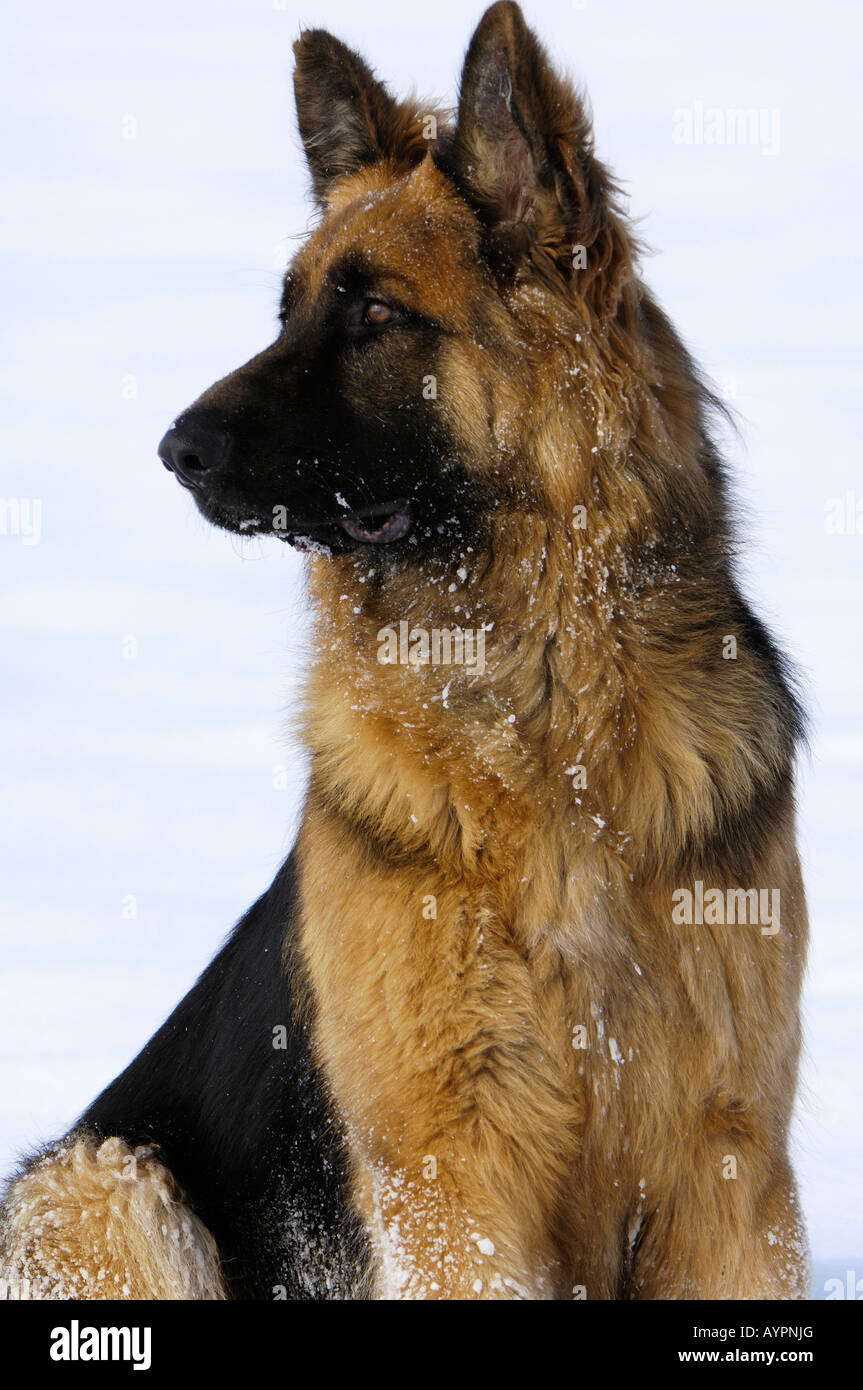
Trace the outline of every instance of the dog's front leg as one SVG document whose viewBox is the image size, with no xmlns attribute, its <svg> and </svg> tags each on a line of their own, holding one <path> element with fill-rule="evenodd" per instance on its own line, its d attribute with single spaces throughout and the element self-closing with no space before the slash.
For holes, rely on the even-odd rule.
<svg viewBox="0 0 863 1390">
<path fill-rule="evenodd" d="M 795 1186 L 787 1161 L 781 1156 L 763 1159 L 754 1151 L 742 1158 L 734 1180 L 729 1180 L 728 1166 L 734 1156 L 722 1151 L 740 1146 L 726 1141 L 682 1151 L 679 1162 L 689 1171 L 668 1193 L 662 1194 L 657 1211 L 648 1219 L 635 1259 L 630 1296 L 640 1300 L 794 1300 L 807 1298 L 810 1275 L 808 1244 Z"/>
<path fill-rule="evenodd" d="M 571 1170 L 578 1123 L 571 1079 L 558 1059 L 559 1009 L 545 1005 L 524 955 L 513 949 L 511 936 L 482 891 L 441 876 L 428 862 L 397 868 L 373 856 L 325 815 L 308 814 L 301 841 L 302 951 L 310 978 L 315 1048 L 348 1141 L 356 1203 L 378 1256 L 377 1296 L 408 1299 L 539 1298 L 560 1296 L 558 1255 L 549 1231 Z"/>
<path fill-rule="evenodd" d="M 372 1241 L 376 1264 L 374 1296 L 380 1299 L 434 1300 L 543 1299 L 558 1296 L 559 1267 L 552 1251 L 546 1248 L 540 1230 L 518 1206 L 500 1201 L 502 1194 L 491 1187 L 481 1191 L 478 1183 L 455 1180 L 430 1153 L 421 1162 L 405 1165 L 380 1160 L 363 1164 L 356 1183 L 356 1198 Z"/>
</svg>

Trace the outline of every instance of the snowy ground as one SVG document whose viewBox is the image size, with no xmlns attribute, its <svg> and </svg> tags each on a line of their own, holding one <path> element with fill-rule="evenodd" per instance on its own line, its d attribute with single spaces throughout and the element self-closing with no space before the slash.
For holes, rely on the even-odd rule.
<svg viewBox="0 0 863 1390">
<path fill-rule="evenodd" d="M 0 57 L 11 131 L 4 161 L 4 369 L 4 496 L 42 502 L 40 543 L 1 535 L 0 661 L 9 705 L 3 731 L 2 1003 L 0 1007 L 0 1170 L 22 1149 L 63 1129 L 160 1023 L 289 848 L 304 774 L 289 729 L 303 661 L 301 564 L 285 547 L 234 541 L 208 528 L 156 461 L 155 446 L 174 413 L 272 337 L 279 265 L 308 220 L 289 95 L 290 45 L 301 23 L 325 25 L 361 46 L 395 86 L 451 95 L 463 48 L 482 6 L 440 0 L 434 5 L 155 0 L 141 8 L 87 0 L 72 8 L 13 4 L 16 31 Z M 810 4 L 736 0 L 713 4 L 538 0 L 524 8 L 555 54 L 586 82 L 594 101 L 600 152 L 622 175 L 655 255 L 646 273 L 687 339 L 741 414 L 746 444 L 734 447 L 739 494 L 749 515 L 748 586 L 800 663 L 813 698 L 814 757 L 804 770 L 799 804 L 815 941 L 806 1005 L 808 1049 L 795 1143 L 822 1294 L 826 1279 L 863 1280 L 863 1110 L 858 1083 L 863 962 L 857 860 L 863 743 L 859 604 L 863 535 L 825 532 L 825 505 L 863 487 L 859 458 L 861 188 L 855 92 L 861 21 L 844 0 Z M 673 112 L 763 110 L 763 138 L 744 146 L 675 143 Z"/>
</svg>

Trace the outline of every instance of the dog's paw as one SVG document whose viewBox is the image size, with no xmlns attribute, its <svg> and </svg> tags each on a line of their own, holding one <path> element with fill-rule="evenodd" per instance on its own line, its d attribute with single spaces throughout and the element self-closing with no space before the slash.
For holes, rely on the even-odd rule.
<svg viewBox="0 0 863 1390">
<path fill-rule="evenodd" d="M 185 1202 L 172 1176 L 152 1147 L 129 1148 L 120 1138 L 72 1137 L 38 1157 L 9 1187 L 0 1224 L 0 1296 L 15 1299 L 225 1299 L 216 1242 Z"/>
</svg>

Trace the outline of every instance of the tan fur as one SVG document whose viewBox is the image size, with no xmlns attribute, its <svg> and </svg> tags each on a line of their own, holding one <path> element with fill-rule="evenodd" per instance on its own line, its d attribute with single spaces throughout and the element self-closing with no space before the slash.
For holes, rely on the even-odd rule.
<svg viewBox="0 0 863 1390">
<path fill-rule="evenodd" d="M 632 1284 L 642 1297 L 803 1296 L 805 1257 L 784 1147 L 798 1048 L 796 1008 L 807 920 L 795 854 L 781 848 L 792 827 L 782 824 L 765 862 L 753 866 L 751 881 L 782 887 L 783 929 L 774 939 L 749 926 L 679 929 L 669 923 L 673 878 L 632 881 L 628 845 L 618 848 L 541 765 L 507 748 L 517 733 L 488 713 L 482 734 L 471 725 L 483 708 L 450 670 L 447 721 L 432 672 L 400 672 L 402 689 L 386 691 L 371 712 L 367 687 L 358 714 L 356 688 L 328 663 L 329 697 L 317 696 L 311 738 L 317 770 L 302 836 L 306 955 L 318 1003 L 318 1041 L 327 1075 L 354 1137 L 359 1193 L 373 1230 L 389 1232 L 404 1282 L 381 1287 L 423 1297 L 488 1295 L 498 1275 L 506 1288 L 533 1297 L 585 1286 L 589 1298 L 617 1296 L 617 1257 L 634 1223 L 650 1213 L 653 1224 Z M 347 819 L 324 807 L 324 800 L 337 800 L 386 846 L 386 859 Z M 436 749 L 423 720 L 426 703 L 437 713 Z M 588 1028 L 588 1051 L 571 1046 L 576 1023 Z M 491 1240 L 497 1255 L 480 1258 L 472 1233 Z M 727 1154 L 738 1158 L 739 1176 L 730 1182 L 721 1173 Z M 422 916 L 428 894 L 436 895 L 436 919 Z M 515 679 L 509 697 L 502 708 L 520 708 Z M 597 752 L 614 764 L 616 749 L 606 744 Z"/>
<path fill-rule="evenodd" d="M 208 1231 L 185 1204 L 172 1177 L 151 1150 L 141 1147 L 132 1151 L 117 1137 L 100 1142 L 84 1138 L 63 1142 L 13 1184 L 4 1207 L 2 1236 L 4 1297 L 22 1299 L 138 1300 L 143 1299 L 209 1300 L 225 1298 L 217 1249 Z"/>
<path fill-rule="evenodd" d="M 732 576 L 726 511 L 707 442 L 702 391 L 684 350 L 638 276 L 636 247 L 593 152 L 583 104 L 552 71 L 512 3 L 488 11 L 470 48 L 449 158 L 460 166 L 461 189 L 425 149 L 414 109 L 395 105 L 359 60 L 318 30 L 298 43 L 300 124 L 324 218 L 294 261 L 291 330 L 298 340 L 345 257 L 364 263 L 378 293 L 435 323 L 436 407 L 466 474 L 487 499 L 466 544 L 421 566 L 364 553 L 310 558 L 316 660 L 306 690 L 305 734 L 313 770 L 298 846 L 301 938 L 314 1046 L 348 1143 L 352 1192 L 375 1248 L 377 1298 L 803 1298 L 808 1253 L 786 1148 L 800 1041 L 798 1006 L 808 921 L 795 843 L 790 722 L 763 644 L 753 637 Z M 12 1228 L 21 1234 L 19 1269 L 50 1287 L 54 1269 L 103 1268 L 132 1297 L 222 1297 L 215 1252 L 154 1158 L 136 1154 L 144 1175 L 125 1185 L 126 1150 L 79 1143 L 36 1168 L 13 1189 Z M 380 663 L 379 633 L 406 620 L 410 629 L 484 628 L 486 668 Z M 779 890 L 781 926 L 675 923 L 672 895 L 701 881 L 708 888 Z M 207 392 L 207 405 L 237 408 L 251 364 Z M 396 373 L 374 387 L 385 424 L 385 389 L 403 401 L 422 381 Z M 193 1293 L 177 1251 L 187 1239 L 198 1256 Z M 588 252 L 587 268 L 570 269 L 574 241 Z M 506 99 L 507 82 L 517 88 L 518 123 Z"/>
<path fill-rule="evenodd" d="M 651 497 L 628 459 L 659 455 L 692 517 L 707 516 L 711 502 L 695 456 L 696 420 L 691 390 L 658 332 L 652 345 L 628 332 L 629 302 L 652 314 L 648 293 L 633 279 L 617 308 L 613 329 L 532 279 L 495 304 L 485 290 L 448 184 L 428 161 L 408 176 L 352 175 L 333 199 L 339 218 L 304 253 L 323 275 L 328 257 L 363 239 L 367 218 L 393 230 L 377 254 L 398 266 L 401 245 L 428 245 L 399 269 L 454 330 L 440 373 L 441 408 L 451 412 L 477 475 L 506 457 L 505 497 L 476 553 L 432 584 L 410 569 L 371 576 L 351 559 L 310 561 L 320 657 L 309 684 L 307 733 L 314 773 L 300 842 L 304 951 L 316 1000 L 318 1052 L 351 1138 L 357 1198 L 378 1247 L 380 1296 L 443 1297 L 804 1297 L 806 1245 L 785 1150 L 799 1042 L 797 1007 L 807 928 L 789 794 L 780 795 L 756 854 L 714 862 L 720 807 L 745 807 L 785 756 L 761 659 L 741 638 L 736 662 L 721 660 L 722 636 L 737 633 L 731 595 L 696 566 L 689 575 L 650 561 L 651 540 L 663 531 L 662 486 Z M 487 627 L 487 671 L 377 664 L 378 630 L 401 619 L 428 629 L 462 624 Z M 671 893 L 699 878 L 710 885 L 780 888 L 783 926 L 775 937 L 753 925 L 674 927 Z M 677 647 L 659 640 L 685 602 L 705 618 Z M 588 763 L 588 789 L 575 793 L 566 769 Z M 588 506 L 588 529 L 572 529 L 573 507 Z M 442 260 L 440 275 L 418 276 L 413 267 Z M 575 1026 L 587 1027 L 588 1048 L 573 1048 Z M 460 315 L 483 329 L 458 337 Z M 422 915 L 432 894 L 437 917 Z"/>
</svg>

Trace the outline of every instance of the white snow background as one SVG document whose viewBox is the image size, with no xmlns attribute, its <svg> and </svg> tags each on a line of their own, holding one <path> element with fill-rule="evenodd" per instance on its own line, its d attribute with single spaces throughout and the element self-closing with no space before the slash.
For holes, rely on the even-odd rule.
<svg viewBox="0 0 863 1390">
<path fill-rule="evenodd" d="M 156 458 L 156 444 L 173 417 L 204 388 L 273 339 L 280 256 L 290 253 L 310 217 L 290 94 L 291 44 L 301 25 L 324 25 L 359 47 L 395 89 L 453 98 L 464 49 L 483 6 L 438 0 L 432 6 L 319 0 L 161 0 L 139 3 L 9 4 L 1 60 L 6 132 L 3 168 L 3 497 L 41 500 L 41 539 L 0 534 L 3 720 L 2 1002 L 0 1006 L 0 1171 L 35 1142 L 58 1134 L 149 1038 L 271 875 L 290 845 L 305 774 L 291 722 L 303 662 L 302 560 L 282 544 L 238 541 L 210 528 Z M 860 450 L 861 301 L 860 12 L 843 0 L 818 3 L 534 0 L 524 8 L 554 56 L 590 90 L 600 153 L 622 177 L 653 254 L 644 272 L 688 342 L 742 417 L 745 442 L 730 445 L 736 488 L 747 522 L 747 590 L 799 664 L 811 696 L 815 751 L 802 770 L 799 811 L 815 941 L 806 997 L 807 1054 L 796 1128 L 796 1158 L 818 1271 L 816 1297 L 829 1274 L 863 1280 L 860 875 L 862 534 L 827 532 L 824 507 L 851 490 L 863 502 Z M 780 148 L 674 143 L 673 112 L 699 103 L 779 113 Z"/>
</svg>

